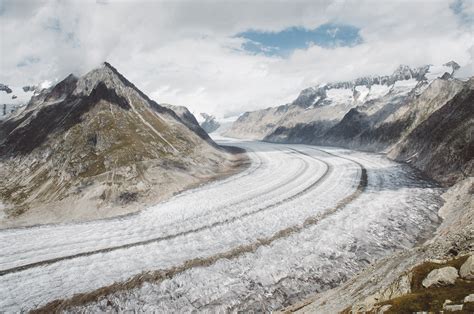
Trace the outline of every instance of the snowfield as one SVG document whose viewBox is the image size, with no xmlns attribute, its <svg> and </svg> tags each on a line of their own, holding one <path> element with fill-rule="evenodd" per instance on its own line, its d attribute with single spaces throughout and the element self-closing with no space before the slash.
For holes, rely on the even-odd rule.
<svg viewBox="0 0 474 314">
<path fill-rule="evenodd" d="M 43 306 L 52 301 L 69 299 L 80 293 L 86 294 L 103 287 L 111 287 L 93 301 L 79 307 L 68 307 L 72 311 L 138 310 L 168 312 L 242 310 L 273 310 L 298 300 L 311 293 L 332 287 L 354 274 L 369 263 L 398 249 L 411 247 L 434 230 L 438 222 L 437 211 L 441 204 L 441 189 L 422 179 L 409 167 L 390 161 L 382 155 L 363 153 L 341 149 L 300 145 L 287 145 L 248 141 L 237 141 L 220 138 L 219 143 L 242 147 L 248 150 L 252 164 L 244 172 L 183 193 L 137 214 L 86 223 L 38 226 L 0 231 L 0 311 L 26 311 Z M 127 283 L 127 290 L 117 289 L 116 282 Z"/>
</svg>

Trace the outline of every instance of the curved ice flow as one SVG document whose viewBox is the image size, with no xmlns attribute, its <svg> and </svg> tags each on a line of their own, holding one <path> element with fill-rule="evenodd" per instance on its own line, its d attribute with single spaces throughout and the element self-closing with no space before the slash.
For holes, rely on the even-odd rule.
<svg viewBox="0 0 474 314">
<path fill-rule="evenodd" d="M 335 149 L 322 149 L 301 145 L 282 145 L 254 142 L 234 143 L 248 149 L 253 163 L 244 173 L 189 191 L 135 215 L 81 224 L 56 225 L 0 231 L 0 271 L 46 260 L 191 231 L 182 235 L 141 245 L 134 245 L 121 249 L 68 259 L 5 274 L 0 277 L 0 310 L 30 309 L 54 300 L 70 297 L 77 293 L 90 291 L 150 270 L 166 269 L 182 264 L 192 258 L 205 258 L 241 245 L 252 243 L 259 238 L 268 237 L 285 228 L 300 224 L 307 218 L 327 210 L 356 189 L 361 170 L 353 161 L 361 162 L 369 171 L 369 185 L 365 193 L 346 207 L 304 231 L 259 248 L 254 254 L 244 254 L 239 258 L 216 262 L 208 270 L 230 262 L 238 274 L 241 267 L 240 261 L 261 263 L 262 276 L 280 264 L 287 265 L 280 260 L 276 262 L 269 257 L 284 254 L 284 261 L 295 259 L 307 250 L 321 257 L 337 251 L 342 257 L 355 246 L 354 252 L 365 251 L 357 259 L 347 260 L 351 267 L 346 267 L 343 274 L 348 275 L 373 257 L 381 256 L 396 248 L 412 246 L 420 233 L 430 226 L 426 218 L 436 220 L 437 202 L 432 200 L 440 192 L 423 182 L 412 179 L 409 170 L 380 156 Z M 318 273 L 313 261 L 299 258 L 293 261 L 292 268 L 300 270 L 300 279 Z M 223 279 L 215 274 L 216 281 L 211 284 L 214 298 L 220 298 L 221 304 L 228 302 L 217 290 L 228 291 L 228 287 L 212 286 Z M 199 270 L 191 269 L 175 278 L 195 275 L 189 282 L 201 286 Z M 143 286 L 161 291 L 164 287 L 158 283 Z M 241 297 L 236 296 L 233 304 L 245 303 Z M 315 231 L 320 238 L 307 236 Z M 340 158 L 325 153 L 325 151 L 344 157 Z M 268 290 L 273 284 L 266 278 Z M 178 309 L 171 302 L 168 309 Z M 329 221 L 333 221 L 330 228 L 325 227 Z M 366 210 L 360 206 L 365 201 Z M 302 293 L 309 292 L 305 289 L 299 289 Z M 388 190 L 391 199 L 386 199 Z"/>
</svg>

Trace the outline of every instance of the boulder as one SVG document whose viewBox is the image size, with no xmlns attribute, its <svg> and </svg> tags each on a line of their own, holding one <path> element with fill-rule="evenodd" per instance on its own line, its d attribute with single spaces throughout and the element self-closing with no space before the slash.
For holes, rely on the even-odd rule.
<svg viewBox="0 0 474 314">
<path fill-rule="evenodd" d="M 449 311 L 462 311 L 463 307 L 463 304 L 454 304 L 450 305 L 446 305 L 444 308 L 444 310 Z"/>
<path fill-rule="evenodd" d="M 443 305 L 443 309 L 447 311 L 462 311 L 463 307 L 463 304 L 452 304 L 454 303 L 450 300 L 445 300 L 444 304 Z"/>
<path fill-rule="evenodd" d="M 425 288 L 432 286 L 439 286 L 450 285 L 454 284 L 456 280 L 459 276 L 456 268 L 449 266 L 450 267 L 445 267 L 433 270 L 428 275 L 423 281 L 422 284 Z"/>
<path fill-rule="evenodd" d="M 466 296 L 463 301 L 465 303 L 467 303 L 474 302 L 474 294 L 469 294 L 471 295 Z"/>
<path fill-rule="evenodd" d="M 472 255 L 471 255 L 460 268 L 460 276 L 465 279 L 470 279 L 470 280 L 474 279 L 474 256 Z"/>
</svg>

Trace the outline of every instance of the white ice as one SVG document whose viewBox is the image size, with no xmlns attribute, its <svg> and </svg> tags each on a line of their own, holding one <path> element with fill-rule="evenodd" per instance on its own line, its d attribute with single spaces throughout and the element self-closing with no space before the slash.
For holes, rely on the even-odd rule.
<svg viewBox="0 0 474 314">
<path fill-rule="evenodd" d="M 283 229 L 301 225 L 308 217 L 325 216 L 318 223 L 259 247 L 255 252 L 242 254 L 232 259 L 221 259 L 209 266 L 191 268 L 163 282 L 147 283 L 130 291 L 114 295 L 115 304 L 125 309 L 176 311 L 198 309 L 220 310 L 237 309 L 274 309 L 314 291 L 327 288 L 343 280 L 368 263 L 397 249 L 413 246 L 422 234 L 431 230 L 436 223 L 440 190 L 417 178 L 409 168 L 390 161 L 381 155 L 354 152 L 348 150 L 297 145 L 284 145 L 247 141 L 236 142 L 220 139 L 221 143 L 236 145 L 248 149 L 252 165 L 242 173 L 183 193 L 137 214 L 87 223 L 54 225 L 0 231 L 0 271 L 7 271 L 0 278 L 0 311 L 26 311 L 54 300 L 67 298 L 121 281 L 146 271 L 166 270 L 196 258 L 209 258 L 242 245 L 256 243 L 256 239 L 270 238 Z M 369 185 L 360 196 L 346 206 L 330 215 L 323 215 L 343 199 L 356 191 L 362 171 L 359 162 L 368 170 Z M 131 244 L 119 249 L 72 257 L 77 254 L 120 246 Z M 91 311 L 107 310 L 101 302 L 89 305 Z M 70 256 L 70 258 L 36 266 L 30 264 Z M 15 269 L 26 265 L 24 270 Z"/>
</svg>

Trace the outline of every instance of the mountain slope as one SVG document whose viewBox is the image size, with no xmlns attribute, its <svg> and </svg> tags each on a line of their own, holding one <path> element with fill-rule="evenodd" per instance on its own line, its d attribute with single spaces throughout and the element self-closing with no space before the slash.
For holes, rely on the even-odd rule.
<svg viewBox="0 0 474 314">
<path fill-rule="evenodd" d="M 431 114 L 415 128 L 392 149 L 389 156 L 397 160 L 405 161 L 428 174 L 438 181 L 451 185 L 462 179 L 472 176 L 474 172 L 474 143 L 473 139 L 474 129 L 474 78 L 464 85 L 463 89 L 459 92 L 443 106 Z"/>
<path fill-rule="evenodd" d="M 0 123 L 0 175 L 6 179 L 0 182 L 0 208 L 3 213 L 2 225 L 12 225 L 60 221 L 74 219 L 89 219 L 116 215 L 130 212 L 169 196 L 185 188 L 232 170 L 234 157 L 218 147 L 197 124 L 193 125 L 181 119 L 175 112 L 152 101 L 109 64 L 105 62 L 102 67 L 94 70 L 79 78 L 71 75 L 53 87 L 32 98 L 24 110 L 14 117 Z"/>
<path fill-rule="evenodd" d="M 353 81 L 331 83 L 303 90 L 292 104 L 243 114 L 234 124 L 227 134 L 229 136 L 257 138 L 272 142 L 297 143 L 337 146 L 376 152 L 392 152 L 389 156 L 398 160 L 410 163 L 441 183 L 448 185 L 454 184 L 456 180 L 473 175 L 472 164 L 472 136 L 473 102 L 468 91 L 472 89 L 472 81 L 466 82 L 453 78 L 453 74 L 459 67 L 456 63 L 450 62 L 441 67 L 428 66 L 412 69 L 402 65 L 390 76 L 360 78 Z M 432 132 L 438 124 L 450 131 L 438 133 L 438 138 L 434 138 Z M 412 158 L 418 152 L 417 158 Z"/>
</svg>

